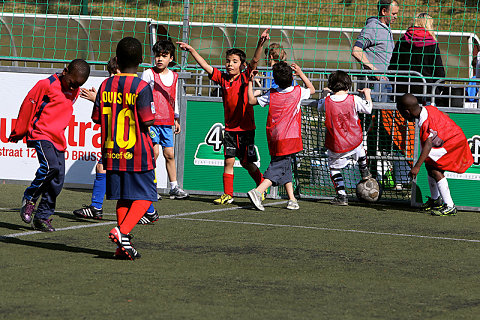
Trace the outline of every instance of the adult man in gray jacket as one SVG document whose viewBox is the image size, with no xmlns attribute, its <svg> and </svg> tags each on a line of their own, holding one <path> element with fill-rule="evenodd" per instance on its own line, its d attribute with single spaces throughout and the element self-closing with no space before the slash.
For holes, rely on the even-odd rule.
<svg viewBox="0 0 480 320">
<path fill-rule="evenodd" d="M 363 69 L 375 71 L 387 71 L 391 56 L 395 45 L 390 27 L 391 24 L 397 19 L 399 10 L 399 3 L 395 0 L 379 0 L 378 7 L 378 17 L 371 17 L 367 19 L 366 24 L 358 36 L 356 41 L 352 49 L 352 55 L 357 61 L 361 63 Z M 387 92 L 390 90 L 385 83 L 381 85 L 376 80 L 373 84 L 372 92 Z M 388 102 L 388 96 L 384 95 L 378 96 L 372 95 L 372 100 L 379 102 Z M 378 80 L 389 80 L 384 76 L 378 73 L 371 78 Z"/>
</svg>

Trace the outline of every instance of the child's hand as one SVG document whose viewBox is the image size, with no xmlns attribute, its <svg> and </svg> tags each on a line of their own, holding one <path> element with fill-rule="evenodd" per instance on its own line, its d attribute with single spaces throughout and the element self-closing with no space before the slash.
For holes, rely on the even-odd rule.
<svg viewBox="0 0 480 320">
<path fill-rule="evenodd" d="M 420 167 L 415 166 L 410 170 L 409 175 L 412 179 L 412 180 L 416 179 L 417 176 L 420 170 Z"/>
<path fill-rule="evenodd" d="M 80 97 L 90 101 L 93 102 L 95 102 L 97 91 L 96 89 L 92 87 L 91 89 L 81 88 L 80 89 Z"/>
<path fill-rule="evenodd" d="M 193 47 L 186 43 L 182 42 L 175 42 L 180 46 L 181 50 L 183 50 L 189 52 L 193 49 Z"/>
<path fill-rule="evenodd" d="M 269 32 L 270 28 L 268 28 L 264 30 L 259 39 L 259 45 L 263 46 L 266 41 L 270 39 Z"/>
<path fill-rule="evenodd" d="M 293 73 L 297 76 L 300 76 L 303 72 L 300 67 L 301 66 L 296 65 L 298 64 L 293 63 L 291 66 L 291 67 L 294 71 L 296 73 Z"/>
<path fill-rule="evenodd" d="M 179 134 L 181 131 L 181 127 L 179 121 L 179 119 L 175 119 L 174 122 L 174 134 Z"/>
<path fill-rule="evenodd" d="M 249 81 L 252 81 L 253 82 L 255 77 L 258 75 L 258 70 L 254 69 L 255 70 L 252 70 L 249 76 Z"/>
<path fill-rule="evenodd" d="M 369 94 L 371 93 L 371 89 L 369 88 L 364 88 L 362 89 L 358 89 L 357 91 L 364 94 L 365 95 Z"/>
</svg>

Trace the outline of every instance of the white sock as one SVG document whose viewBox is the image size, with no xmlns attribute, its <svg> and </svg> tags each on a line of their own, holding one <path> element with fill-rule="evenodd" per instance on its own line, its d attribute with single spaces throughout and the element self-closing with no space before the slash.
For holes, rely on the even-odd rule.
<svg viewBox="0 0 480 320">
<path fill-rule="evenodd" d="M 428 177 L 428 183 L 430 188 L 431 194 L 432 199 L 434 200 L 438 199 L 440 195 L 437 183 L 435 179 L 433 177 L 429 176 Z"/>
<path fill-rule="evenodd" d="M 174 181 L 170 182 L 171 189 L 173 189 L 178 185 L 177 181 Z"/>
<path fill-rule="evenodd" d="M 453 199 L 452 199 L 449 188 L 447 179 L 445 178 L 444 178 L 437 182 L 438 189 L 440 194 L 441 195 L 444 202 L 448 207 L 454 207 Z"/>
</svg>

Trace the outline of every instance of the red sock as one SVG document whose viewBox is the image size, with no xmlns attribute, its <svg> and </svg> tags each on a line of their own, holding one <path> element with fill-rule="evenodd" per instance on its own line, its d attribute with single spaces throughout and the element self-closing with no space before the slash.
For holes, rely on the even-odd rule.
<svg viewBox="0 0 480 320">
<path fill-rule="evenodd" d="M 256 186 L 259 186 L 264 179 L 263 176 L 258 167 L 257 167 L 256 171 L 252 174 L 251 175 L 251 176 L 254 180 L 256 184 Z"/>
<path fill-rule="evenodd" d="M 126 215 L 127 215 L 129 208 L 131 204 L 131 201 L 127 200 L 118 200 L 117 202 L 116 209 L 117 221 L 117 225 L 120 226 L 124 220 Z"/>
<path fill-rule="evenodd" d="M 133 200 L 127 214 L 119 227 L 121 233 L 127 234 L 131 231 L 146 212 L 152 202 L 145 200 Z"/>
<path fill-rule="evenodd" d="M 224 193 L 229 195 L 233 197 L 233 184 L 234 176 L 235 175 L 231 174 L 224 173 L 223 175 Z"/>
</svg>

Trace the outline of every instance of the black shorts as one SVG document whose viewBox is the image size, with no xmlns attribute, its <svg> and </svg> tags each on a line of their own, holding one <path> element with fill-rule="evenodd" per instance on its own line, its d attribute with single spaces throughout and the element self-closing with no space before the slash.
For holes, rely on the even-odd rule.
<svg viewBox="0 0 480 320">
<path fill-rule="evenodd" d="M 279 156 L 280 157 L 272 156 L 272 157 L 269 165 L 263 176 L 266 179 L 270 180 L 274 186 L 284 185 L 289 182 L 292 182 L 292 166 L 291 164 L 293 155 Z"/>
<path fill-rule="evenodd" d="M 106 177 L 106 196 L 108 200 L 145 200 L 154 202 L 157 201 L 157 192 L 155 180 L 155 174 L 154 170 L 140 172 L 118 171 L 107 170 Z"/>
<path fill-rule="evenodd" d="M 254 129 L 249 131 L 225 131 L 223 141 L 224 152 L 225 158 L 229 158 L 236 157 L 242 162 L 250 162 L 252 163 L 258 160 L 254 142 L 255 134 Z"/>
</svg>

